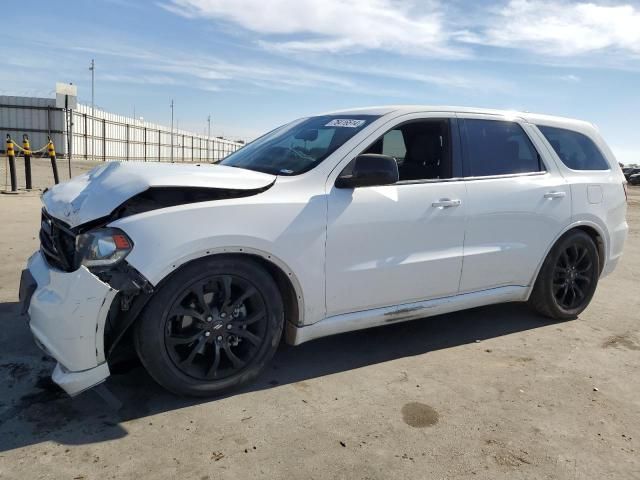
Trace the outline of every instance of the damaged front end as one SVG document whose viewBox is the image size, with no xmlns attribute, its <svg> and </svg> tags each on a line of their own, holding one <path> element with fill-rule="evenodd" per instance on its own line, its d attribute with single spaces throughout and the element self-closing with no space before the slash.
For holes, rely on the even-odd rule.
<svg viewBox="0 0 640 480">
<path fill-rule="evenodd" d="M 134 244 L 126 232 L 110 226 L 114 221 L 153 210 L 188 204 L 256 195 L 271 187 L 275 180 L 275 176 L 229 167 L 190 167 L 180 168 L 163 165 L 149 166 L 110 164 L 54 187 L 44 192 L 40 234 L 40 250 L 31 257 L 21 280 L 21 297 L 31 330 L 38 345 L 58 362 L 51 378 L 69 394 L 75 395 L 104 381 L 110 374 L 110 369 L 127 333 L 153 294 L 155 287 L 125 260 L 132 249 L 148 247 Z"/>
<path fill-rule="evenodd" d="M 21 301 L 28 316 L 30 328 L 38 345 L 58 362 L 52 377 L 69 395 L 75 395 L 104 381 L 110 374 L 109 366 L 110 354 L 128 326 L 119 321 L 125 312 L 139 312 L 144 302 L 136 302 L 137 297 L 148 298 L 154 289 L 142 275 L 126 263 L 125 258 L 134 246 L 123 231 L 107 227 L 90 229 L 71 228 L 63 222 L 51 216 L 43 208 L 40 235 L 41 249 L 30 258 L 21 279 Z"/>
</svg>

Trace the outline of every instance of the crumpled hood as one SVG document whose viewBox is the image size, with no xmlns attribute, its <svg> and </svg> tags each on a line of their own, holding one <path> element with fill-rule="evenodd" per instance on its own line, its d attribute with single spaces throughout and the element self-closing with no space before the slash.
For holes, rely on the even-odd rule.
<svg viewBox="0 0 640 480">
<path fill-rule="evenodd" d="M 48 189 L 44 194 L 42 199 L 48 213 L 73 227 L 108 215 L 128 199 L 152 187 L 194 187 L 218 189 L 251 190 L 263 188 L 273 183 L 276 177 L 272 175 L 239 168 L 216 165 L 172 164 L 152 162 L 141 163 L 125 162 L 109 162 L 77 177 Z"/>
</svg>

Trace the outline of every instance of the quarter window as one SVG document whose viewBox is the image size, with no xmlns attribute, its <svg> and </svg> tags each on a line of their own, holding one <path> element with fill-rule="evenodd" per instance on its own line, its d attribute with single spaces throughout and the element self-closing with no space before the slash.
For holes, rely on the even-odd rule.
<svg viewBox="0 0 640 480">
<path fill-rule="evenodd" d="M 585 135 L 571 130 L 545 126 L 538 126 L 539 129 L 553 148 L 555 152 L 562 162 L 568 167 L 574 170 L 609 170 L 609 164 L 593 141 Z"/>
<path fill-rule="evenodd" d="M 465 156 L 464 168 L 466 176 L 488 176 L 537 172 L 543 170 L 539 155 L 525 132 L 517 123 L 504 121 L 473 119 L 465 119 L 463 123 L 463 133 Z"/>
</svg>

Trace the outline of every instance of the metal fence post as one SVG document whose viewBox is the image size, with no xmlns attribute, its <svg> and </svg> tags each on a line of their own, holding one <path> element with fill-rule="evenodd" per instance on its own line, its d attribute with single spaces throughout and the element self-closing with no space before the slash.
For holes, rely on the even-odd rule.
<svg viewBox="0 0 640 480">
<path fill-rule="evenodd" d="M 103 136 L 102 140 L 103 146 L 103 153 L 102 151 L 103 162 L 106 161 L 106 119 L 102 118 L 102 132 Z"/>
<path fill-rule="evenodd" d="M 68 150 L 68 170 L 69 178 L 72 178 L 72 173 L 71 166 L 73 150 L 73 124 L 74 126 L 73 110 L 68 108 L 69 117 L 68 138 L 67 136 Z"/>
<path fill-rule="evenodd" d="M 127 122 L 127 124 L 125 124 L 126 136 L 125 142 L 126 148 L 126 160 L 129 161 L 130 159 L 130 126 Z"/>
<path fill-rule="evenodd" d="M 87 114 L 85 113 L 83 114 L 84 126 L 84 157 L 86 161 L 88 158 L 88 131 Z"/>
<path fill-rule="evenodd" d="M 147 129 L 148 128 L 144 127 L 143 132 L 143 156 L 145 163 L 147 160 Z"/>
</svg>

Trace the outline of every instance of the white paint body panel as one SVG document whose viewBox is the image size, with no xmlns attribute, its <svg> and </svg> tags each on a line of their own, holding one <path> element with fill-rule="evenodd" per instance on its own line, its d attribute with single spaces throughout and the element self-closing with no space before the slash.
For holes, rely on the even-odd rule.
<svg viewBox="0 0 640 480">
<path fill-rule="evenodd" d="M 460 288 L 461 292 L 471 292 L 485 288 L 507 285 L 527 286 L 532 283 L 536 267 L 548 247 L 570 221 L 571 211 L 571 193 L 568 185 L 558 176 L 547 173 L 540 175 L 527 175 L 515 177 L 486 179 L 467 182 L 468 198 L 468 211 L 464 252 L 464 265 Z M 547 192 L 564 193 L 565 197 L 545 198 Z"/>
<path fill-rule="evenodd" d="M 332 189 L 329 194 L 326 258 L 327 316 L 420 300 L 451 296 L 458 292 L 462 264 L 467 200 L 464 182 L 444 182 L 440 183 L 420 183 L 356 189 Z M 441 199 L 460 200 L 460 206 L 447 208 L 432 206 Z"/>
<path fill-rule="evenodd" d="M 182 205 L 136 214 L 109 223 L 129 234 L 135 246 L 126 260 L 155 286 L 187 262 L 204 256 L 231 253 L 258 255 L 281 269 L 290 279 L 297 295 L 299 316 L 289 327 L 289 342 L 296 344 L 322 336 L 493 303 L 526 300 L 542 263 L 553 243 L 567 230 L 576 226 L 591 226 L 602 236 L 605 254 L 603 275 L 611 271 L 620 257 L 627 231 L 622 173 L 595 128 L 583 122 L 528 114 L 447 107 L 407 106 L 351 111 L 382 115 L 309 172 L 294 177 L 275 176 L 229 167 L 216 166 L 188 167 L 162 164 L 110 165 L 49 190 L 42 199 L 48 212 L 73 226 L 106 216 L 128 198 L 153 186 L 189 186 L 242 189 L 270 188 L 253 196 Z M 345 165 L 384 132 L 408 119 L 429 118 L 479 117 L 518 121 L 532 140 L 547 167 L 547 173 L 478 179 L 470 178 L 343 190 L 334 188 L 335 179 Z M 29 310 L 34 334 L 69 372 L 91 371 L 88 377 L 69 379 L 68 384 L 87 387 L 86 378 L 99 379 L 104 373 L 104 350 L 96 332 L 103 332 L 106 311 L 116 293 L 85 269 L 66 274 L 52 269 L 37 254 L 28 265 L 39 285 Z M 611 168 L 601 172 L 573 172 L 564 166 L 535 126 L 535 122 L 577 130 L 591 137 L 605 154 Z M 458 207 L 442 209 L 432 205 L 441 199 L 461 200 Z"/>
</svg>

